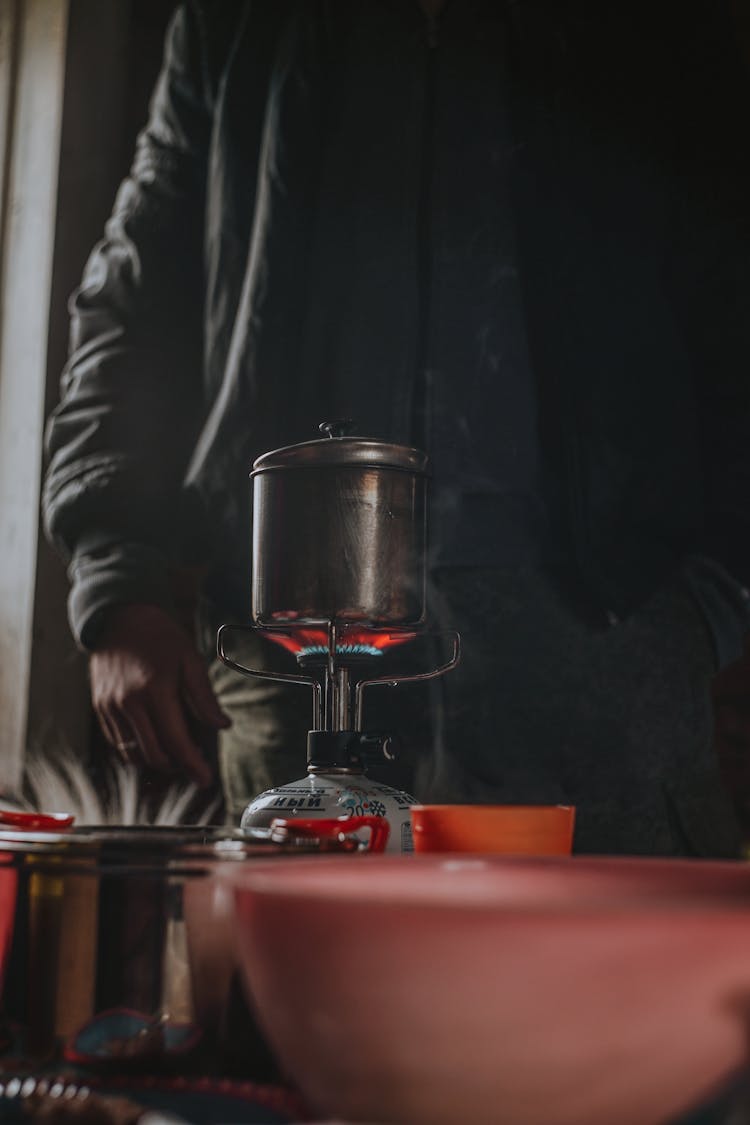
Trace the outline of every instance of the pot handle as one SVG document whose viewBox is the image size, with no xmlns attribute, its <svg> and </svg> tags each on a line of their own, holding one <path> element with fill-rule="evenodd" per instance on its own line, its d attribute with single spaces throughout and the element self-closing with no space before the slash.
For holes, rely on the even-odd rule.
<svg viewBox="0 0 750 1125">
<path fill-rule="evenodd" d="M 319 431 L 330 439 L 336 439 L 351 436 L 355 433 L 356 428 L 353 419 L 339 419 L 334 421 L 328 421 L 321 423 L 318 427 Z"/>
<path fill-rule="evenodd" d="M 330 839 L 342 840 L 365 828 L 370 828 L 369 838 L 364 850 L 370 853 L 381 853 L 385 850 L 390 834 L 390 824 L 384 817 L 368 816 L 356 816 L 333 818 L 277 818 L 271 822 L 271 839 L 280 842 L 290 837 Z"/>
<path fill-rule="evenodd" d="M 227 655 L 225 647 L 225 637 L 232 630 L 239 632 L 259 632 L 254 626 L 241 626 L 222 624 L 219 629 L 217 635 L 217 655 L 224 664 L 240 674 L 250 677 L 305 685 L 313 688 L 313 728 L 318 729 L 321 725 L 322 696 L 320 683 L 315 679 L 311 677 L 265 670 L 259 670 L 248 668 L 234 661 Z"/>
<path fill-rule="evenodd" d="M 436 667 L 425 672 L 402 675 L 385 675 L 359 681 L 356 685 L 355 692 L 355 727 L 358 731 L 363 729 L 363 698 L 365 689 L 372 686 L 381 685 L 396 686 L 400 683 L 424 681 L 439 677 L 455 667 L 459 663 L 461 654 L 461 638 L 459 633 L 454 631 L 423 634 L 427 636 L 438 637 L 442 636 L 450 638 L 452 642 L 452 652 L 450 658 L 445 662 Z"/>
</svg>

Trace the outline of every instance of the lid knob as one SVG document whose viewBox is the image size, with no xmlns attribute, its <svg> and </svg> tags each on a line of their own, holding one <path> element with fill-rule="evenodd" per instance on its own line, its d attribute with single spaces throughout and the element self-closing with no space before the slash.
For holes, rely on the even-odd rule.
<svg viewBox="0 0 750 1125">
<path fill-rule="evenodd" d="M 338 420 L 324 422 L 319 425 L 319 431 L 331 439 L 341 438 L 349 436 L 353 434 L 356 428 L 352 419 L 340 419 Z"/>
</svg>

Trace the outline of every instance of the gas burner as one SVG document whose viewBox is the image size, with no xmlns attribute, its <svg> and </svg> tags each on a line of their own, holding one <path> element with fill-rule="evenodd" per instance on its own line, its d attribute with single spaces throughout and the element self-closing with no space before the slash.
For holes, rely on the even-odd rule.
<svg viewBox="0 0 750 1125">
<path fill-rule="evenodd" d="M 338 662 L 358 662 L 363 659 L 382 657 L 386 651 L 413 641 L 418 635 L 416 631 L 366 629 L 359 626 L 340 625 L 338 629 L 335 645 L 335 656 Z M 260 634 L 294 655 L 301 666 L 329 660 L 329 628 L 283 627 L 259 628 Z"/>
<path fill-rule="evenodd" d="M 338 643 L 335 650 L 337 658 L 356 657 L 377 657 L 382 656 L 382 649 L 366 643 L 361 642 L 357 643 Z M 300 661 L 310 657 L 322 656 L 327 660 L 328 652 L 327 646 L 321 643 L 308 646 L 300 650 L 297 655 Z"/>
<path fill-rule="evenodd" d="M 264 827 L 280 811 L 308 816 L 355 815 L 357 809 L 375 807 L 390 820 L 392 850 L 411 850 L 409 807 L 415 799 L 368 779 L 364 768 L 376 758 L 393 760 L 395 740 L 393 734 L 363 729 L 363 700 L 365 688 L 433 679 L 457 665 L 461 638 L 453 632 L 451 658 L 422 672 L 405 674 L 390 669 L 383 657 L 394 648 L 429 635 L 424 631 L 426 574 L 427 455 L 408 446 L 352 436 L 350 423 L 325 423 L 320 427 L 327 437 L 272 451 L 255 460 L 253 468 L 253 511 L 252 626 L 222 626 L 217 637 L 218 655 L 226 665 L 243 675 L 312 687 L 313 721 L 308 736 L 308 777 L 259 795 L 242 815 L 242 827 Z M 226 633 L 246 628 L 278 644 L 296 659 L 297 673 L 249 669 L 237 663 L 226 654 Z"/>
</svg>

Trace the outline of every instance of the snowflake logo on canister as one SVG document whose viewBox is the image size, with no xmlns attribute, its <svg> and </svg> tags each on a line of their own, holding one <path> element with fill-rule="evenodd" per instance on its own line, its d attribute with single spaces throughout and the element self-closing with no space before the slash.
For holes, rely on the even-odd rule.
<svg viewBox="0 0 750 1125">
<path fill-rule="evenodd" d="M 337 802 L 338 805 L 347 811 L 350 816 L 384 816 L 386 812 L 386 807 L 384 803 L 374 798 L 364 790 L 356 788 L 342 790 Z"/>
</svg>

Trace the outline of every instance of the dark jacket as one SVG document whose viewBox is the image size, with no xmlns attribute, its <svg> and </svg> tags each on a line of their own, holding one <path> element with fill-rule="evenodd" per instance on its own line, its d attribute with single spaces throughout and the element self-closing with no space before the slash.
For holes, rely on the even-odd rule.
<svg viewBox="0 0 750 1125">
<path fill-rule="evenodd" d="M 459 495 L 452 531 L 437 520 L 437 562 L 453 567 L 492 562 L 493 536 L 471 541 L 471 527 L 492 526 L 499 504 L 492 450 L 508 448 L 506 402 L 497 390 L 503 348 L 488 346 L 483 320 L 513 306 L 513 331 L 525 333 L 539 422 L 542 531 L 534 530 L 542 564 L 582 590 L 593 612 L 625 615 L 690 557 L 710 558 L 743 583 L 750 581 L 750 357 L 747 99 L 743 68 L 724 5 L 705 0 L 689 12 L 680 4 L 454 0 L 434 27 L 409 0 L 231 2 L 184 4 L 171 25 L 162 72 L 132 169 L 72 303 L 72 352 L 49 429 L 44 514 L 48 532 L 71 561 L 71 623 L 83 645 L 94 643 L 102 611 L 119 602 L 170 603 L 170 570 L 186 562 L 206 566 L 209 591 L 229 611 L 246 613 L 250 514 L 247 473 L 254 455 L 312 435 L 323 417 L 352 416 L 373 435 L 426 444 L 438 464 L 436 496 Z M 492 269 L 493 174 L 503 168 L 495 209 L 512 244 L 509 269 Z"/>
</svg>

